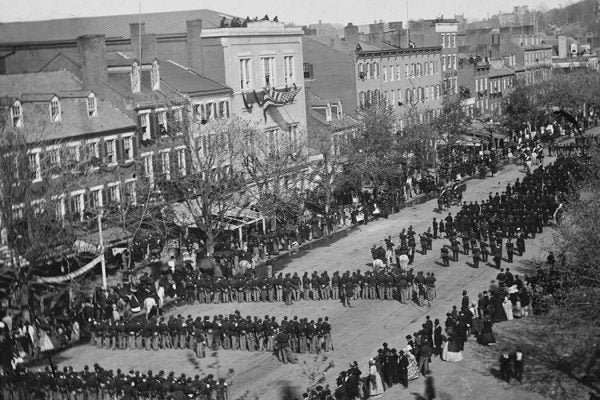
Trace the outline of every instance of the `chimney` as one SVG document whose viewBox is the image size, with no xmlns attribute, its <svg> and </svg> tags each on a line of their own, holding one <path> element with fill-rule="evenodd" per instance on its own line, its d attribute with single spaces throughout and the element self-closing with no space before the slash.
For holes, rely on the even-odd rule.
<svg viewBox="0 0 600 400">
<path fill-rule="evenodd" d="M 130 37 L 132 49 L 138 61 L 142 62 L 142 54 L 139 53 L 142 51 L 142 39 L 145 34 L 145 23 L 144 22 L 140 23 L 129 23 L 130 29 Z"/>
<path fill-rule="evenodd" d="M 85 35 L 77 38 L 78 49 L 82 62 L 81 72 L 84 88 L 96 91 L 100 91 L 103 83 L 107 81 L 108 77 L 106 58 L 105 35 Z"/>
<path fill-rule="evenodd" d="M 203 76 L 204 73 L 203 58 L 203 43 L 201 38 L 202 28 L 202 20 L 194 20 L 190 21 L 186 21 L 186 38 L 188 66 Z"/>
<path fill-rule="evenodd" d="M 348 23 L 348 24 L 344 29 L 344 36 L 346 41 L 350 43 L 358 43 L 359 39 L 359 37 L 358 26 L 354 26 L 352 23 Z"/>
</svg>

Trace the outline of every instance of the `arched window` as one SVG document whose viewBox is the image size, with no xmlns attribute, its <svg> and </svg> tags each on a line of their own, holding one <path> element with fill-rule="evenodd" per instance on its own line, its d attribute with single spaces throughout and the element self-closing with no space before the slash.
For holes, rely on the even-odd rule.
<svg viewBox="0 0 600 400">
<path fill-rule="evenodd" d="M 61 110 L 59 98 L 55 96 L 51 99 L 50 104 L 50 106 L 49 104 L 51 121 L 53 122 L 57 122 L 61 120 Z"/>
<path fill-rule="evenodd" d="M 371 79 L 372 77 L 372 72 L 371 65 L 368 61 L 366 64 L 366 77 L 367 79 Z"/>
<path fill-rule="evenodd" d="M 416 66 L 416 76 L 419 77 L 421 76 L 422 72 L 421 67 L 422 67 L 420 63 L 417 63 Z"/>
<path fill-rule="evenodd" d="M 410 89 L 406 89 L 405 99 L 406 103 L 411 103 L 412 101 L 412 90 Z"/>
<path fill-rule="evenodd" d="M 373 68 L 374 78 L 379 78 L 379 64 L 376 62 L 373 63 Z"/>
<path fill-rule="evenodd" d="M 13 128 L 14 127 L 22 127 L 23 125 L 23 116 L 22 109 L 20 101 L 16 100 L 10 108 L 11 118 Z"/>
<path fill-rule="evenodd" d="M 365 107 L 365 93 L 364 91 L 360 91 L 359 96 L 360 107 L 363 108 Z"/>
</svg>

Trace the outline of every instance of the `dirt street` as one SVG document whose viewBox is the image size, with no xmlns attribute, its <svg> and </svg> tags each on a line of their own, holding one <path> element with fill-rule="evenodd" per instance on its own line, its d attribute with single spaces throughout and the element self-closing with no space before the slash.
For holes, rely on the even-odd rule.
<svg viewBox="0 0 600 400">
<path fill-rule="evenodd" d="M 421 308 L 414 304 L 403 305 L 397 302 L 368 300 L 356 301 L 354 308 L 347 308 L 337 301 L 302 301 L 286 307 L 283 303 L 253 303 L 182 306 L 170 312 L 187 316 L 226 314 L 239 310 L 242 315 L 305 317 L 312 319 L 329 315 L 333 330 L 335 351 L 327 355 L 336 365 L 327 372 L 327 382 L 334 389 L 336 375 L 354 360 L 358 361 L 362 371 L 366 373 L 368 360 L 385 341 L 392 348 L 399 349 L 405 345 L 405 336 L 417 331 L 428 315 L 443 321 L 453 305 L 460 305 L 462 290 L 466 289 L 471 299 L 476 299 L 478 293 L 488 288 L 498 271 L 485 264 L 476 270 L 465 263 L 472 260 L 461 254 L 459 261 L 446 268 L 440 265 L 440 247 L 449 241 L 437 239 L 433 244 L 433 250 L 424 255 L 417 254 L 414 265 L 415 271 L 434 272 L 437 277 L 437 297 L 431 305 Z M 72 365 L 76 370 L 97 362 L 105 368 L 128 370 L 134 369 L 184 373 L 189 376 L 211 373 L 222 377 L 233 368 L 230 398 L 235 399 L 245 393 L 267 400 L 279 400 L 281 387 L 290 386 L 298 390 L 298 400 L 307 384 L 301 365 L 282 365 L 272 354 L 231 351 L 221 351 L 203 360 L 197 360 L 190 351 L 177 350 L 147 351 L 140 350 L 110 351 L 88 346 L 81 346 L 65 352 L 56 360 L 61 365 Z M 389 234 L 397 244 L 400 230 L 412 225 L 417 233 L 422 233 L 430 226 L 433 217 L 445 217 L 448 212 L 434 213 L 437 201 L 433 200 L 371 223 L 328 245 L 316 248 L 288 260 L 283 272 L 325 271 L 366 270 L 371 261 L 370 248 L 373 244 L 381 244 Z M 457 363 L 446 363 L 437 359 L 432 362 L 432 368 L 439 399 L 503 400 L 514 399 L 541 399 L 541 396 L 520 390 L 517 385 L 507 385 L 494 378 L 489 371 L 489 366 L 474 357 L 473 347 L 478 346 L 471 337 L 465 348 L 464 361 Z M 476 179 L 468 181 L 464 201 L 487 199 L 489 192 L 500 192 L 510 182 L 523 175 L 522 168 L 510 164 L 494 177 L 483 180 Z M 514 265 L 502 263 L 518 273 L 523 261 L 535 258 L 545 258 L 546 251 L 544 247 L 552 233 L 547 228 L 543 235 L 527 242 L 527 252 L 522 258 L 516 257 Z M 397 386 L 384 394 L 384 399 L 413 399 L 424 390 L 424 378 L 411 382 L 407 391 Z M 311 364 L 311 355 L 299 355 L 299 362 Z M 449 211 L 454 215 L 458 208 Z"/>
</svg>

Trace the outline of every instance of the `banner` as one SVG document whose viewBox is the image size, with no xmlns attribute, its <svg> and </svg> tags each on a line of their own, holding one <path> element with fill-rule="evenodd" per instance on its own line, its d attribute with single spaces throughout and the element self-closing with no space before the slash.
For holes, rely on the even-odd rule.
<svg viewBox="0 0 600 400">
<path fill-rule="evenodd" d="M 100 255 L 84 266 L 77 270 L 71 273 L 65 275 L 53 277 L 36 277 L 36 283 L 60 283 L 71 280 L 85 273 L 90 270 L 102 260 L 103 255 Z"/>
</svg>

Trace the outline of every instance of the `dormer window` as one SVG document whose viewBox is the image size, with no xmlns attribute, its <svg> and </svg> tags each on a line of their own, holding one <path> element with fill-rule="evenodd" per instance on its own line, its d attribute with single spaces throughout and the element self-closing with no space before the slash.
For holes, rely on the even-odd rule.
<svg viewBox="0 0 600 400">
<path fill-rule="evenodd" d="M 160 80 L 159 65 L 158 60 L 154 60 L 152 64 L 151 76 L 151 80 L 152 90 L 155 91 L 160 90 Z"/>
<path fill-rule="evenodd" d="M 54 122 L 59 122 L 61 119 L 61 113 L 60 102 L 57 96 L 54 96 L 51 101 L 50 103 L 50 107 L 51 121 Z"/>
<path fill-rule="evenodd" d="M 97 104 L 96 99 L 94 93 L 90 93 L 88 96 L 87 101 L 87 109 L 88 117 L 96 117 L 97 115 Z"/>
<path fill-rule="evenodd" d="M 19 101 L 15 101 L 13 105 L 12 105 L 10 109 L 11 115 L 11 119 L 13 127 L 22 127 L 23 125 L 23 120 L 21 103 Z"/>
<path fill-rule="evenodd" d="M 141 88 L 140 75 L 140 67 L 137 61 L 136 61 L 132 64 L 131 77 L 131 83 L 132 93 L 136 93 L 140 92 Z"/>
</svg>

